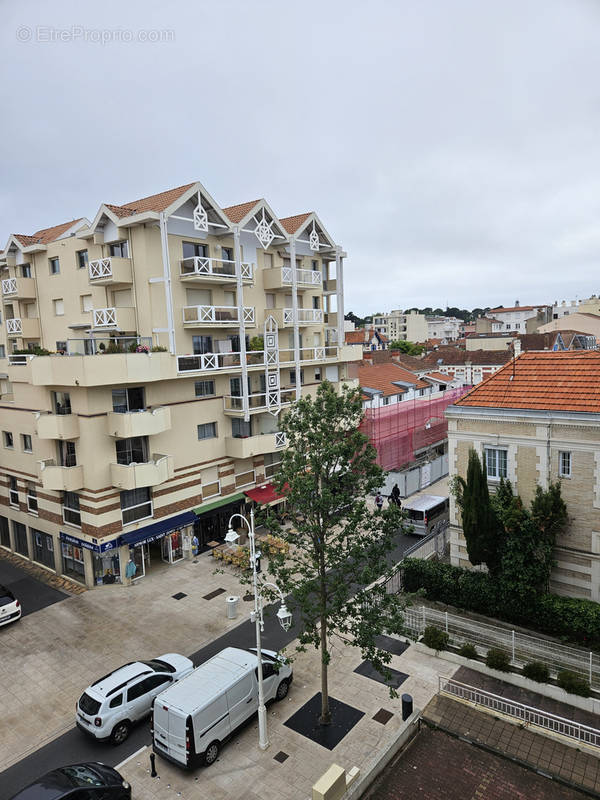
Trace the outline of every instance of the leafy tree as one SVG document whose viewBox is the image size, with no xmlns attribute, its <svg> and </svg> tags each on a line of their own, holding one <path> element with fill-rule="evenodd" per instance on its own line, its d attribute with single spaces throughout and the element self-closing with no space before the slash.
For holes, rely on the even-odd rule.
<svg viewBox="0 0 600 800">
<path fill-rule="evenodd" d="M 501 555 L 501 537 L 496 515 L 490 501 L 485 464 L 482 464 L 475 450 L 470 449 L 466 481 L 460 476 L 456 476 L 451 486 L 451 490 L 461 511 L 462 519 L 462 526 L 470 562 L 474 565 L 486 564 L 492 576 L 498 573 Z"/>
<path fill-rule="evenodd" d="M 396 340 L 389 343 L 389 349 L 394 350 L 398 350 L 403 353 L 413 356 L 417 356 L 421 355 L 424 349 L 423 345 L 416 344 L 411 342 L 400 340 Z"/>
<path fill-rule="evenodd" d="M 376 646 L 376 636 L 386 631 L 402 632 L 402 602 L 398 595 L 386 594 L 384 583 L 365 588 L 381 577 L 390 575 L 388 557 L 401 524 L 401 513 L 393 507 L 376 514 L 368 509 L 364 497 L 382 485 L 383 472 L 375 462 L 375 450 L 358 428 L 363 415 L 360 391 L 346 387 L 338 395 L 330 382 L 324 381 L 319 387 L 315 398 L 302 397 L 282 420 L 281 428 L 286 434 L 288 446 L 283 452 L 281 466 L 274 480 L 277 490 L 286 493 L 291 527 L 283 528 L 272 517 L 266 517 L 269 527 L 291 545 L 288 553 L 273 554 L 269 562 L 269 570 L 282 590 L 290 596 L 290 606 L 300 617 L 302 628 L 298 649 L 304 651 L 310 644 L 321 652 L 321 725 L 331 722 L 328 688 L 328 672 L 333 638 L 360 648 L 363 657 L 386 677 L 391 656 Z"/>
<path fill-rule="evenodd" d="M 264 350 L 264 338 L 262 335 L 258 335 L 251 338 L 249 343 L 251 351 L 260 351 Z"/>
<path fill-rule="evenodd" d="M 350 321 L 354 323 L 356 327 L 363 327 L 365 324 L 365 319 L 358 316 L 351 311 L 344 315 L 344 320 Z"/>
</svg>

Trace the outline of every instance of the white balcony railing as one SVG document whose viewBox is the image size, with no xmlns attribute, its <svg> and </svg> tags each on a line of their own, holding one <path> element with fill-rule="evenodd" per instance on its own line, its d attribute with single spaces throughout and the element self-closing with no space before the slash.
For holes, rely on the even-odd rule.
<svg viewBox="0 0 600 800">
<path fill-rule="evenodd" d="M 297 319 L 298 323 L 311 323 L 318 324 L 323 322 L 323 311 L 320 309 L 303 309 L 299 308 L 297 311 Z M 283 308 L 284 316 L 283 314 L 284 324 L 294 324 L 294 313 L 292 308 Z"/>
<path fill-rule="evenodd" d="M 248 395 L 248 403 L 250 412 L 258 412 L 267 410 L 267 393 L 258 393 Z M 225 411 L 243 411 L 243 398 L 240 396 L 227 395 L 223 398 Z M 286 405 L 295 401 L 296 397 L 296 392 L 295 388 L 290 388 L 286 389 L 281 389 L 280 396 L 281 405 Z"/>
<path fill-rule="evenodd" d="M 22 335 L 23 332 L 22 321 L 20 318 L 11 318 L 6 320 L 7 332 L 8 335 Z"/>
<path fill-rule="evenodd" d="M 184 324 L 228 325 L 239 323 L 239 311 L 237 306 L 187 306 L 183 307 L 183 320 Z M 254 307 L 243 307 L 243 320 L 245 323 L 254 324 L 255 320 L 255 311 Z"/>
<path fill-rule="evenodd" d="M 283 432 L 275 432 L 275 446 L 277 450 L 286 446 L 286 434 Z"/>
<path fill-rule="evenodd" d="M 201 277 L 230 278 L 235 280 L 236 276 L 236 266 L 235 261 L 231 260 L 217 259 L 205 257 L 190 257 L 180 261 L 180 273 L 181 277 L 192 277 L 196 276 Z M 242 279 L 252 280 L 253 276 L 253 264 L 248 262 L 241 262 L 241 271 Z"/>
<path fill-rule="evenodd" d="M 2 279 L 2 295 L 11 295 L 17 293 L 17 279 L 15 278 Z"/>
<path fill-rule="evenodd" d="M 109 277 L 113 276 L 112 264 L 111 257 L 94 260 L 89 262 L 88 267 L 90 280 Z"/>
<path fill-rule="evenodd" d="M 177 356 L 177 368 L 179 373 L 186 372 L 198 372 L 236 369 L 241 367 L 242 361 L 241 353 L 237 352 L 213 353 L 181 355 Z M 335 346 L 320 346 L 309 348 L 300 348 L 300 362 L 315 361 L 337 361 L 339 357 L 339 348 Z M 269 354 L 268 364 L 295 364 L 295 351 L 291 349 L 279 350 L 277 354 Z M 246 363 L 247 367 L 260 366 L 266 364 L 264 351 L 246 351 Z"/>
<path fill-rule="evenodd" d="M 117 327 L 117 313 L 116 308 L 105 308 L 101 309 L 93 309 L 93 324 L 95 328 L 106 327 Z"/>
<path fill-rule="evenodd" d="M 322 285 L 322 275 L 320 271 L 301 269 L 296 269 L 296 280 L 298 284 L 317 286 Z M 282 283 L 291 285 L 293 276 L 291 267 L 282 267 Z"/>
</svg>

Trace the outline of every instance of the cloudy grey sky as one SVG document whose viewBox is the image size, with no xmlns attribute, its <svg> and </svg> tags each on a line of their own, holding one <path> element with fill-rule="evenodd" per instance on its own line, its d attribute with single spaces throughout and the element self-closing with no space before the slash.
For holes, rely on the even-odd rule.
<svg viewBox="0 0 600 800">
<path fill-rule="evenodd" d="M 596 0 L 303 0 L 196 0 L 105 0 L 101 3 L 34 0 L 0 0 L 2 49 L 0 215 L 2 245 L 11 232 L 29 233 L 76 216 L 93 216 L 101 202 L 120 203 L 198 179 L 223 206 L 264 196 L 281 216 L 315 209 L 332 235 L 347 249 L 346 309 L 364 313 L 414 305 L 461 306 L 551 302 L 600 292 L 600 2 Z"/>
</svg>

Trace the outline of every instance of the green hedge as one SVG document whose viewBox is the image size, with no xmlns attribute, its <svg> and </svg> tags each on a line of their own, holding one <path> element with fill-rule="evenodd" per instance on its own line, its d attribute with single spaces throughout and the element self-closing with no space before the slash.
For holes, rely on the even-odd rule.
<svg viewBox="0 0 600 800">
<path fill-rule="evenodd" d="M 589 600 L 564 597 L 552 594 L 530 594 L 526 597 L 516 596 L 512 593 L 504 590 L 501 583 L 494 583 L 487 574 L 452 566 L 435 560 L 407 559 L 403 563 L 405 592 L 411 593 L 423 590 L 429 599 L 504 620 L 511 623 L 524 626 L 579 645 L 588 649 L 600 649 L 600 604 Z"/>
</svg>

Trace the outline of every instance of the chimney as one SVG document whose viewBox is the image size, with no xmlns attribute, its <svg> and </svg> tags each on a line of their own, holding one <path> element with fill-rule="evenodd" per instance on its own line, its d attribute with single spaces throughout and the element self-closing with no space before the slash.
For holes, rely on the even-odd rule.
<svg viewBox="0 0 600 800">
<path fill-rule="evenodd" d="M 521 355 L 521 340 L 518 338 L 516 338 L 513 343 L 514 355 L 515 359 L 516 358 Z"/>
<path fill-rule="evenodd" d="M 515 307 L 519 307 L 520 303 L 519 304 L 519 300 L 515 300 Z"/>
</svg>

